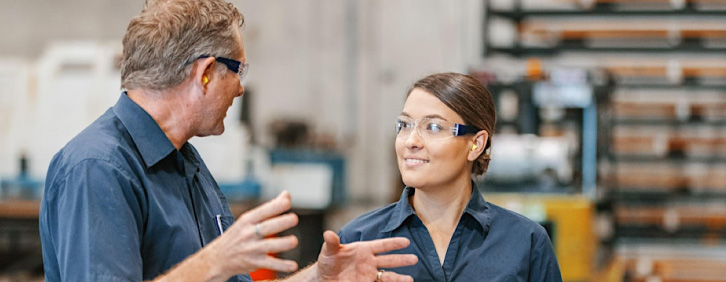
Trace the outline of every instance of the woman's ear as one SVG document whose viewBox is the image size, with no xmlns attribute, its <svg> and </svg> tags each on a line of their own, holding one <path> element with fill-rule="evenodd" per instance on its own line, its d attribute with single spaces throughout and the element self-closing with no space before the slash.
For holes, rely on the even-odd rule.
<svg viewBox="0 0 726 282">
<path fill-rule="evenodd" d="M 467 159 L 470 161 L 475 161 L 484 151 L 487 145 L 487 141 L 489 136 L 488 132 L 486 130 L 478 131 L 472 140 L 472 144 Z"/>
</svg>

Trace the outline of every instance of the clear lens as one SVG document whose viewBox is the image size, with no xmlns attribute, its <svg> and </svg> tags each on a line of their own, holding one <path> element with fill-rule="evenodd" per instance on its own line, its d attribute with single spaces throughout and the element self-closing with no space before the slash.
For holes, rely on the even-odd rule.
<svg viewBox="0 0 726 282">
<path fill-rule="evenodd" d="M 238 75 L 241 83 L 244 80 L 249 70 L 249 63 L 245 63 L 241 65 L 240 66 L 240 70 L 239 68 Z"/>
<path fill-rule="evenodd" d="M 410 133 L 414 125 L 414 121 L 412 119 L 405 117 L 399 117 L 396 122 L 396 133 L 399 134 L 403 133 L 404 134 Z"/>
<path fill-rule="evenodd" d="M 427 119 L 420 122 L 419 131 L 425 139 L 430 140 L 440 139 L 449 137 L 453 137 L 453 133 L 450 129 L 452 126 L 447 122 L 442 120 L 436 119 Z"/>
<path fill-rule="evenodd" d="M 426 118 L 417 122 L 407 117 L 401 117 L 397 118 L 396 129 L 397 137 L 405 137 L 409 135 L 415 126 L 418 133 L 424 140 L 431 141 L 445 139 L 454 136 L 453 132 L 454 124 L 448 122 L 444 120 L 432 118 Z"/>
</svg>

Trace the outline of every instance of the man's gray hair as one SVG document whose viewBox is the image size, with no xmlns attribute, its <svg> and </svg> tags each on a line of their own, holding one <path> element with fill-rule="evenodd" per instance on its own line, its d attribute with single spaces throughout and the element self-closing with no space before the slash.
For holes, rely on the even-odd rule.
<svg viewBox="0 0 726 282">
<path fill-rule="evenodd" d="M 121 64 L 121 86 L 125 89 L 143 88 L 157 90 L 167 89 L 179 85 L 190 74 L 191 68 L 189 64 L 202 55 L 206 55 L 236 58 L 240 56 L 240 47 L 236 39 L 239 29 L 244 23 L 244 18 L 233 5 L 222 0 L 147 0 L 141 13 L 131 20 L 123 40 L 123 58 Z M 218 64 L 217 69 L 225 69 Z"/>
</svg>

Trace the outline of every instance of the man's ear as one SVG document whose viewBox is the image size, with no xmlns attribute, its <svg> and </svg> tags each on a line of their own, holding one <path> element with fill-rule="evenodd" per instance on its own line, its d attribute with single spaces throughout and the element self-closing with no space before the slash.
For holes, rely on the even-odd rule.
<svg viewBox="0 0 726 282">
<path fill-rule="evenodd" d="M 194 62 L 190 76 L 191 76 L 193 84 L 205 89 L 210 82 L 215 79 L 214 74 L 214 69 L 215 57 L 208 57 L 206 58 L 199 59 Z"/>
<path fill-rule="evenodd" d="M 481 130 L 475 134 L 472 140 L 469 154 L 467 159 L 470 161 L 474 161 L 484 152 L 487 145 L 487 142 L 489 138 L 489 133 L 485 130 Z"/>
</svg>

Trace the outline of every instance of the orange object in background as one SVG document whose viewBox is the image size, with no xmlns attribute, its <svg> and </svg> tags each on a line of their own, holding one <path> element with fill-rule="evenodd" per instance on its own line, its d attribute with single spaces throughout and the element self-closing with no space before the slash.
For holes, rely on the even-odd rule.
<svg viewBox="0 0 726 282">
<path fill-rule="evenodd" d="M 527 71 L 527 76 L 530 81 L 533 81 L 542 80 L 543 76 L 542 61 L 537 58 L 528 58 L 526 63 Z"/>
<path fill-rule="evenodd" d="M 253 281 L 273 280 L 277 278 L 277 276 L 276 272 L 268 269 L 260 269 L 250 273 L 250 275 Z"/>
<path fill-rule="evenodd" d="M 259 269 L 250 273 L 250 276 L 253 281 L 273 280 L 277 278 L 277 274 L 275 271 L 267 269 Z M 271 235 L 266 237 L 267 238 L 271 238 L 275 237 L 275 235 Z M 271 253 L 267 255 L 270 256 L 274 257 L 275 255 Z"/>
</svg>

